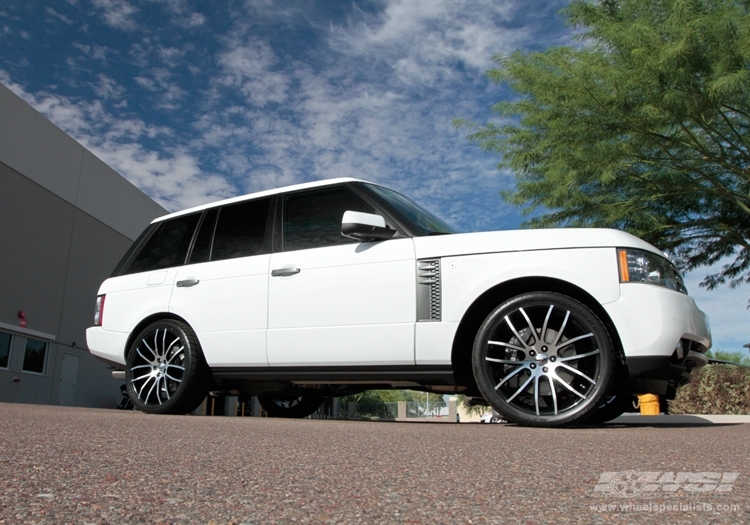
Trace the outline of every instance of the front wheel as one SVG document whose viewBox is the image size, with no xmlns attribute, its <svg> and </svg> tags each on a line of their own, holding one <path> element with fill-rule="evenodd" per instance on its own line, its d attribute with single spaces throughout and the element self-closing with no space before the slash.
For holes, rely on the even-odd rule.
<svg viewBox="0 0 750 525">
<path fill-rule="evenodd" d="M 184 414 L 192 411 L 200 404 L 207 394 L 206 380 L 206 371 L 196 337 L 188 326 L 183 323 L 172 320 L 161 320 L 153 323 L 140 332 L 133 341 L 127 357 L 126 382 L 128 395 L 137 409 L 147 413 L 160 414 Z"/>
<path fill-rule="evenodd" d="M 321 406 L 323 399 L 317 396 L 275 395 L 273 396 L 258 396 L 258 400 L 262 407 L 270 417 L 291 418 L 303 418 L 312 414 Z"/>
<path fill-rule="evenodd" d="M 618 417 L 626 412 L 632 412 L 636 410 L 634 403 L 637 399 L 635 395 L 622 393 L 606 396 L 601 404 L 585 422 L 587 424 L 602 424 L 610 421 Z"/>
<path fill-rule="evenodd" d="M 614 378 L 615 363 L 613 346 L 608 331 L 596 315 L 585 305 L 567 296 L 546 292 L 535 292 L 518 296 L 506 301 L 489 314 L 476 335 L 472 357 L 473 372 L 479 389 L 487 402 L 506 419 L 523 425 L 557 427 L 583 422 L 601 403 L 603 398 L 609 391 Z"/>
</svg>

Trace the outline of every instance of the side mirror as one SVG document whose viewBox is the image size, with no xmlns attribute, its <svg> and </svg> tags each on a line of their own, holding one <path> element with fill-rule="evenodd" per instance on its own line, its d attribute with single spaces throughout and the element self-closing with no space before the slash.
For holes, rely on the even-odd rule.
<svg viewBox="0 0 750 525">
<path fill-rule="evenodd" d="M 378 215 L 360 212 L 350 211 L 346 211 L 342 217 L 341 231 L 344 236 L 356 239 L 364 242 L 390 239 L 395 235 L 396 231 L 387 227 L 384 218 Z"/>
</svg>

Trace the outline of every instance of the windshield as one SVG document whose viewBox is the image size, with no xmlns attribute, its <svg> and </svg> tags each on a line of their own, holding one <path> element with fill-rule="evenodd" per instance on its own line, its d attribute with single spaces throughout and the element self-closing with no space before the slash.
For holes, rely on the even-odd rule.
<svg viewBox="0 0 750 525">
<path fill-rule="evenodd" d="M 370 188 L 386 200 L 404 216 L 418 231 L 418 235 L 445 234 L 455 233 L 453 229 L 446 225 L 443 221 L 421 207 L 409 198 L 385 187 L 373 184 L 368 184 L 369 189 Z"/>
</svg>

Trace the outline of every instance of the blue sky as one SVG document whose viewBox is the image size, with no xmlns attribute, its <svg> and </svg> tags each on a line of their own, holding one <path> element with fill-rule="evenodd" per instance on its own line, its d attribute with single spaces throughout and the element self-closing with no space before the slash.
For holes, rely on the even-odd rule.
<svg viewBox="0 0 750 525">
<path fill-rule="evenodd" d="M 512 174 L 495 169 L 498 159 L 466 141 L 464 131 L 451 129 L 451 120 L 461 117 L 483 122 L 492 119 L 490 105 L 514 94 L 485 78 L 493 54 L 571 43 L 571 33 L 556 12 L 567 2 L 447 0 L 318 1 L 58 0 L 49 2 L 5 0 L 0 5 L 0 81 L 170 211 L 244 193 L 317 179 L 352 176 L 385 184 L 411 196 L 463 231 L 517 228 L 521 214 L 501 201 L 497 193 L 513 186 Z M 746 289 L 707 292 L 697 287 L 706 270 L 688 276 L 689 290 L 711 318 L 717 348 L 739 351 L 749 339 Z"/>
</svg>

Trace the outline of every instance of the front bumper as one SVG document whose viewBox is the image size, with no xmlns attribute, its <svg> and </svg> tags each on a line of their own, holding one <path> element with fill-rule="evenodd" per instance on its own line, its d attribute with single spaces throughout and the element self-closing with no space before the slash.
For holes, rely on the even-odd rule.
<svg viewBox="0 0 750 525">
<path fill-rule="evenodd" d="M 621 286 L 620 298 L 616 301 L 602 305 L 614 324 L 621 341 L 625 358 L 660 356 L 670 358 L 680 344 L 686 355 L 690 351 L 703 354 L 711 347 L 711 336 L 707 318 L 703 312 L 698 309 L 691 297 L 659 286 L 636 283 L 626 283 Z"/>
<path fill-rule="evenodd" d="M 622 344 L 626 369 L 628 390 L 634 393 L 651 393 L 669 396 L 678 386 L 689 381 L 692 370 L 703 367 L 708 361 L 704 354 L 711 347 L 711 337 L 708 319 L 689 296 L 658 286 L 635 283 L 621 284 L 621 298 L 617 301 L 603 306 L 614 323 Z"/>
</svg>

